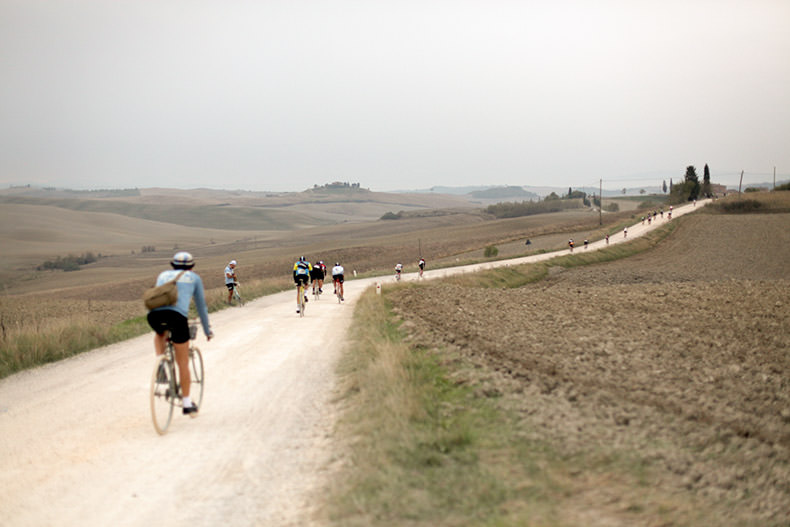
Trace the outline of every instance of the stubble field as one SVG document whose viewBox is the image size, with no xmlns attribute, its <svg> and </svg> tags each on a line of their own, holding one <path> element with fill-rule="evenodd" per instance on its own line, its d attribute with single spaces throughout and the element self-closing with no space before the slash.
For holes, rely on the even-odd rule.
<svg viewBox="0 0 790 527">
<path fill-rule="evenodd" d="M 459 353 L 476 368 L 480 391 L 516 417 L 526 439 L 546 442 L 580 468 L 565 476 L 574 492 L 561 507 L 563 520 L 573 525 L 787 525 L 790 520 L 790 386 L 790 214 L 717 215 L 698 214 L 686 219 L 667 240 L 651 251 L 617 262 L 573 269 L 551 268 L 548 279 L 522 288 L 496 291 L 445 283 L 405 289 L 394 294 L 396 310 L 408 323 L 415 344 Z"/>
</svg>

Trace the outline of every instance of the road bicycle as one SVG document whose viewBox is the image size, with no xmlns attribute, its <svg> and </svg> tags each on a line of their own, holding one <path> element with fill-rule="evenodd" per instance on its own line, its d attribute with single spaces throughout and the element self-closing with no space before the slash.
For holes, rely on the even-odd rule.
<svg viewBox="0 0 790 527">
<path fill-rule="evenodd" d="M 319 300 L 320 296 L 321 293 L 317 283 L 315 283 L 313 287 L 313 292 L 314 300 L 317 301 Z"/>
<path fill-rule="evenodd" d="M 158 434 L 163 435 L 167 432 L 175 407 L 183 407 L 182 394 L 179 382 L 178 367 L 175 360 L 175 352 L 173 344 L 168 334 L 165 352 L 156 359 L 151 380 L 150 395 L 150 403 L 153 425 Z M 198 408 L 201 408 L 204 386 L 204 367 L 202 355 L 199 349 L 191 343 L 196 339 L 198 327 L 197 320 L 191 320 L 189 325 L 190 335 L 189 358 L 190 378 L 190 397 Z"/>
<path fill-rule="evenodd" d="M 304 283 L 300 282 L 298 287 L 298 291 L 299 305 L 300 306 L 299 313 L 300 318 L 305 316 L 305 311 L 306 307 L 305 296 L 305 288 Z"/>
<path fill-rule="evenodd" d="M 240 294 L 239 288 L 239 284 L 238 282 L 234 282 L 233 287 L 232 298 L 237 301 L 237 302 L 239 306 L 243 306 L 245 304 L 244 303 Z"/>
<path fill-rule="evenodd" d="M 341 284 L 340 280 L 333 277 L 333 281 L 334 293 L 336 296 L 337 300 L 339 304 L 343 302 L 343 297 L 341 289 Z"/>
</svg>

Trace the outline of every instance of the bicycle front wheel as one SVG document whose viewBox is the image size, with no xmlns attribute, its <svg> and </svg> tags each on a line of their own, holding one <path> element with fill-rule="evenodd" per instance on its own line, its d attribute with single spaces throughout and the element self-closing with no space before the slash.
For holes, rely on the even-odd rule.
<svg viewBox="0 0 790 527">
<path fill-rule="evenodd" d="M 191 379 L 190 388 L 190 397 L 198 407 L 198 408 L 202 410 L 202 401 L 204 389 L 204 366 L 201 351 L 196 347 L 190 347 L 190 375 Z"/>
<path fill-rule="evenodd" d="M 165 434 L 171 421 L 175 402 L 178 397 L 174 372 L 174 365 L 165 354 L 157 357 L 151 380 L 150 397 L 150 403 L 153 425 L 158 434 L 163 435 Z"/>
</svg>

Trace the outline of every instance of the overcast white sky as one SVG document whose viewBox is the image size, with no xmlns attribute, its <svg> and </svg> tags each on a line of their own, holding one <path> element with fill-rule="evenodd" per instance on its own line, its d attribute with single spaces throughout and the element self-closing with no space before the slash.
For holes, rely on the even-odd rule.
<svg viewBox="0 0 790 527">
<path fill-rule="evenodd" d="M 714 182 L 736 183 L 742 169 L 748 182 L 767 181 L 790 177 L 790 0 L 554 0 L 548 1 L 460 0 L 254 0 L 0 0 L 0 185 L 27 184 L 75 188 L 200 187 L 279 191 L 300 190 L 335 180 L 357 182 L 373 191 L 487 184 L 574 186 L 636 187 L 681 179 L 687 166 L 709 164 Z"/>
</svg>

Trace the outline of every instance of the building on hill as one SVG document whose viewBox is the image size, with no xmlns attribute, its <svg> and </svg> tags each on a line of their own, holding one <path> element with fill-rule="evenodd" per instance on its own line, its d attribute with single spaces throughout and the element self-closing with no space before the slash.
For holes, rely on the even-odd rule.
<svg viewBox="0 0 790 527">
<path fill-rule="evenodd" d="M 727 189 L 726 185 L 711 183 L 710 186 L 710 191 L 712 195 L 717 196 L 723 196 L 727 194 Z"/>
</svg>

